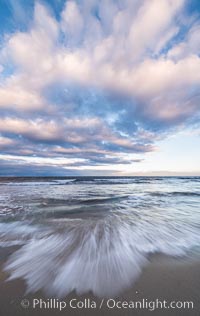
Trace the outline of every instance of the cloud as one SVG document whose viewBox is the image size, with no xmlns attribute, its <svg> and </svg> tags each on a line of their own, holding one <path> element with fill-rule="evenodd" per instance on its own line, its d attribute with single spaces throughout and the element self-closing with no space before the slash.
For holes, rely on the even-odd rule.
<svg viewBox="0 0 200 316">
<path fill-rule="evenodd" d="M 19 82 L 13 83 L 15 82 L 10 82 L 4 86 L 0 87 L 0 108 L 6 109 L 10 108 L 11 109 L 31 111 L 34 110 L 42 109 L 43 107 L 46 103 L 40 95 L 33 91 L 29 91 L 29 90 L 22 86 L 21 87 Z"/>
<path fill-rule="evenodd" d="M 43 141 L 47 141 L 51 140 L 52 141 L 59 138 L 61 131 L 59 130 L 59 126 L 57 125 L 52 121 L 48 122 L 44 122 L 40 120 L 33 121 L 29 121 L 21 119 L 11 118 L 3 118 L 5 119 L 0 119 L 0 131 L 2 132 L 14 134 L 14 135 L 19 136 L 27 137 L 29 139 L 37 141 L 38 140 L 42 142 Z"/>
<path fill-rule="evenodd" d="M 137 1 L 83 1 L 79 2 L 71 0 L 66 2 L 58 16 L 43 3 L 35 2 L 33 17 L 26 29 L 6 34 L 0 51 L 0 109 L 1 113 L 0 124 L 0 132 L 7 143 L 4 154 L 13 152 L 13 142 L 18 142 L 20 154 L 60 157 L 60 155 L 83 158 L 82 163 L 86 165 L 119 164 L 142 161 L 134 155 L 156 150 L 156 141 L 179 128 L 197 121 L 199 116 L 199 97 L 200 75 L 199 36 L 200 24 L 194 20 L 186 29 L 183 22 L 186 14 L 186 4 L 185 0 Z M 123 154 L 133 154 L 132 158 L 125 160 Z M 8 72 L 8 64 L 13 66 L 12 73 Z M 13 10 L 23 15 L 20 8 Z"/>
<path fill-rule="evenodd" d="M 61 30 L 62 30 L 64 34 L 68 34 L 67 37 L 67 41 L 71 44 L 78 44 L 82 35 L 83 30 L 84 26 L 84 21 L 82 16 L 80 10 L 79 6 L 73 1 L 67 1 L 64 9 L 61 15 L 62 16 L 61 23 Z"/>
<path fill-rule="evenodd" d="M 1 167 L 0 176 L 27 175 L 31 176 L 38 175 L 58 175 L 62 176 L 79 175 L 84 175 L 85 171 L 89 175 L 98 175 L 99 172 L 104 172 L 104 174 L 111 175 L 113 171 L 116 173 L 120 172 L 119 167 L 122 164 L 129 165 L 127 164 L 138 163 L 142 160 L 138 159 L 132 160 L 125 159 L 121 159 L 118 157 L 94 157 L 94 159 L 90 159 L 62 157 L 40 157 L 22 156 L 18 157 L 13 154 L 9 155 L 0 155 L 0 165 Z"/>
<path fill-rule="evenodd" d="M 2 149 L 8 147 L 12 145 L 12 146 L 16 144 L 17 143 L 13 140 L 7 137 L 4 137 L 0 136 L 0 148 Z"/>
<path fill-rule="evenodd" d="M 189 55 L 195 55 L 199 56 L 200 46 L 200 25 L 199 25 L 195 23 L 191 28 L 186 36 L 186 38 L 182 41 L 173 47 L 172 48 L 168 53 L 168 56 L 176 60 L 183 58 Z"/>
<path fill-rule="evenodd" d="M 140 59 L 143 55 L 145 50 L 152 50 L 154 53 L 155 47 L 162 49 L 162 48 L 170 39 L 174 35 L 177 30 L 173 28 L 174 24 L 174 20 L 178 11 L 179 11 L 183 4 L 183 0 L 168 1 L 164 0 L 158 1 L 155 0 L 151 1 L 144 1 L 138 10 L 136 17 L 133 22 L 130 29 L 128 40 L 130 44 L 131 57 L 133 56 Z M 157 48 L 156 51 L 157 54 Z"/>
<path fill-rule="evenodd" d="M 132 161 L 133 163 L 139 161 L 137 159 L 122 157 L 120 150 L 123 153 L 143 153 L 154 150 L 153 146 L 148 140 L 141 137 L 141 142 L 139 143 L 134 141 L 134 138 L 129 138 L 122 136 L 118 133 L 115 133 L 102 123 L 104 122 L 98 118 L 79 118 L 74 119 L 60 118 L 60 120 L 53 120 L 49 121 L 41 119 L 31 120 L 18 119 L 9 117 L 6 117 L 0 120 L 0 132 L 5 135 L 7 140 L 18 142 L 17 151 L 13 150 L 12 146 L 4 149 L 4 154 L 8 153 L 14 155 L 12 156 L 20 155 L 24 156 L 51 157 L 55 159 L 62 156 L 71 157 L 84 158 L 80 163 L 96 164 L 99 162 L 99 164 L 118 163 L 126 164 Z"/>
</svg>

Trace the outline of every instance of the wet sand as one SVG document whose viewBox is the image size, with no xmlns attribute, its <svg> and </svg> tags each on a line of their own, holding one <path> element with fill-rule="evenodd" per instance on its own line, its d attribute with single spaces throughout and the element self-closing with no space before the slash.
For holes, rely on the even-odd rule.
<svg viewBox="0 0 200 316">
<path fill-rule="evenodd" d="M 50 302 L 48 297 L 45 297 L 44 293 L 39 292 L 32 294 L 25 294 L 26 288 L 23 280 L 6 281 L 8 275 L 2 270 L 6 260 L 13 251 L 13 247 L 4 249 L 0 247 L 0 316 L 18 316 L 31 315 L 29 316 L 39 315 L 49 316 L 56 315 L 111 315 L 154 315 L 158 316 L 163 315 L 169 315 L 200 316 L 200 258 L 192 255 L 191 258 L 173 258 L 165 256 L 155 255 L 149 258 L 149 264 L 145 267 L 141 276 L 131 289 L 129 289 L 116 298 L 114 298 L 115 302 L 124 302 L 138 301 L 143 302 L 156 301 L 156 299 L 160 301 L 166 300 L 167 304 L 172 301 L 192 301 L 194 304 L 194 308 L 156 309 L 153 311 L 146 309 L 135 309 L 127 307 L 121 308 L 116 307 L 112 308 L 107 307 L 108 298 L 105 298 L 101 309 L 100 310 L 101 299 L 97 298 L 90 294 L 78 296 L 74 292 L 62 299 L 66 302 L 67 307 L 61 311 L 54 308 L 39 308 L 37 304 L 34 310 L 33 305 L 33 299 L 42 299 L 45 303 Z M 68 305 L 72 299 L 77 299 L 77 301 L 83 301 L 87 300 L 87 308 L 72 308 Z M 25 299 L 29 300 L 30 307 L 25 308 L 21 306 L 21 301 Z M 88 305 L 96 305 L 95 309 Z M 114 301 L 110 301 L 110 306 L 112 306 Z M 74 306 L 76 301 L 72 301 Z M 54 297 L 56 303 L 58 302 Z"/>
</svg>

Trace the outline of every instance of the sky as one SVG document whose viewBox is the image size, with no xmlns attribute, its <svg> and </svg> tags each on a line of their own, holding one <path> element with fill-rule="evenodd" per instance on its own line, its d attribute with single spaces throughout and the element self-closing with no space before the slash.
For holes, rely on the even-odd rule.
<svg viewBox="0 0 200 316">
<path fill-rule="evenodd" d="M 45 0 L 41 1 L 27 0 L 0 0 L 0 176 L 34 176 L 123 175 L 200 175 L 200 0 L 195 0 Z"/>
</svg>

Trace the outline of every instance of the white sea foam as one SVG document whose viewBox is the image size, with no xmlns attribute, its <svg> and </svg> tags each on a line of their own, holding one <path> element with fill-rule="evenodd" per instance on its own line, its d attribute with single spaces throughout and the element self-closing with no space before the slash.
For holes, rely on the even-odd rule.
<svg viewBox="0 0 200 316">
<path fill-rule="evenodd" d="M 67 184 L 71 183 L 75 181 L 75 179 L 61 179 L 57 180 L 54 180 L 55 183 L 62 184 Z"/>
<path fill-rule="evenodd" d="M 57 179 L 53 179 L 50 181 L 24 181 L 8 182 L 5 184 L 8 186 L 40 186 L 57 185 L 65 184 L 69 184 L 75 181 L 75 179 L 61 179 L 55 180 Z"/>
<path fill-rule="evenodd" d="M 41 226 L 37 225 L 31 225 L 27 223 L 23 223 L 19 222 L 15 221 L 17 222 L 5 223 L 0 223 L 0 246 L 3 247 L 7 247 L 15 245 L 21 245 L 26 243 L 32 239 L 36 239 L 36 238 L 40 239 L 52 233 L 52 231 L 48 228 Z"/>
<path fill-rule="evenodd" d="M 49 294 L 61 297 L 66 295 L 73 290 L 80 294 L 91 291 L 98 296 L 115 296 L 125 289 L 131 286 L 139 276 L 143 266 L 147 263 L 148 255 L 155 252 L 178 256 L 184 255 L 189 248 L 199 244 L 200 240 L 199 236 L 193 227 L 174 224 L 165 225 L 162 221 L 156 226 L 150 221 L 136 224 L 131 217 L 123 217 L 113 214 L 96 222 L 87 220 L 76 222 L 70 221 L 66 227 L 42 236 L 38 237 L 38 229 L 35 229 L 35 238 L 30 238 L 27 243 L 13 254 L 6 265 L 6 271 L 11 273 L 10 279 L 19 278 L 25 279 L 27 284 L 27 289 L 32 292 L 42 289 Z"/>
<path fill-rule="evenodd" d="M 6 185 L 9 186 L 17 187 L 18 186 L 24 186 L 22 187 L 26 186 L 24 187 L 30 186 L 30 187 L 34 186 L 38 187 L 36 186 L 46 186 L 55 184 L 55 182 L 53 181 L 43 181 L 45 182 L 39 181 L 29 181 L 23 182 L 17 181 L 19 182 L 7 182 Z"/>
</svg>

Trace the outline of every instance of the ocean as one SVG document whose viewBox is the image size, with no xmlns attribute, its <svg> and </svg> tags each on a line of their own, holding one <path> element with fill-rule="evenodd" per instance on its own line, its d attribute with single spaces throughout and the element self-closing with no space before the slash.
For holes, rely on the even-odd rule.
<svg viewBox="0 0 200 316">
<path fill-rule="evenodd" d="M 62 297 L 74 290 L 78 295 L 90 292 L 99 297 L 109 296 L 115 296 L 133 285 L 140 275 L 144 267 L 148 264 L 149 256 L 156 253 L 181 258 L 187 257 L 191 251 L 199 251 L 200 237 L 200 177 L 51 177 L 46 178 L 0 178 L 0 247 L 14 247 L 13 252 L 6 263 L 4 269 L 10 274 L 10 279 L 23 278 L 26 282 L 28 292 L 34 292 L 42 289 L 46 294 Z"/>
</svg>

